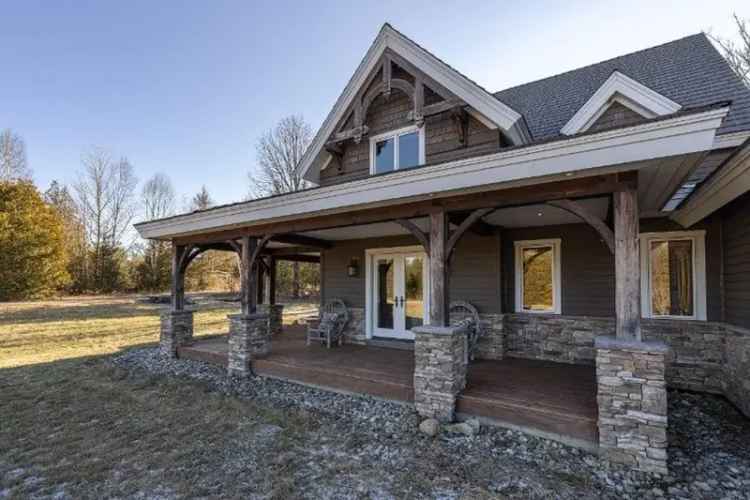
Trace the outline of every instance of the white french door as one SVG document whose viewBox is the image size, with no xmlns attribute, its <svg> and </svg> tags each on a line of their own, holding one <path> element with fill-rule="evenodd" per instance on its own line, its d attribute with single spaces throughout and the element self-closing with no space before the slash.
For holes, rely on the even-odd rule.
<svg viewBox="0 0 750 500">
<path fill-rule="evenodd" d="M 427 295 L 427 258 L 423 251 L 370 251 L 369 300 L 370 336 L 404 339 L 414 339 L 412 328 L 425 324 L 427 311 L 426 303 Z"/>
</svg>

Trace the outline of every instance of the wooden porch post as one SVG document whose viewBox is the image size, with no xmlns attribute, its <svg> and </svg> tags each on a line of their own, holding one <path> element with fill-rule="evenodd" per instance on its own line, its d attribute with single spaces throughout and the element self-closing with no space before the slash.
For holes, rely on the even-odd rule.
<svg viewBox="0 0 750 500">
<path fill-rule="evenodd" d="M 640 281 L 639 242 L 639 221 L 637 188 L 629 187 L 623 190 L 613 193 L 614 201 L 613 206 L 615 242 L 615 269 L 616 287 L 615 294 L 616 316 L 616 338 L 623 339 L 641 341 L 641 304 Z"/>
<path fill-rule="evenodd" d="M 430 245 L 429 268 L 430 290 L 429 321 L 431 326 L 448 326 L 448 282 L 446 247 L 448 228 L 448 223 L 445 211 L 441 210 L 430 214 Z"/>
<path fill-rule="evenodd" d="M 171 288 L 171 302 L 172 310 L 176 311 L 180 311 L 184 310 L 185 301 L 184 298 L 184 270 L 182 264 L 184 255 L 187 251 L 187 246 L 173 243 L 172 246 L 172 265 Z"/>
<path fill-rule="evenodd" d="M 256 293 L 257 281 L 251 260 L 257 246 L 257 239 L 249 236 L 243 236 L 241 240 L 241 260 L 240 258 L 241 287 L 240 296 L 241 294 L 242 314 L 246 315 L 256 312 Z"/>
<path fill-rule="evenodd" d="M 264 294 L 265 290 L 264 281 L 264 269 L 262 260 L 259 256 L 255 263 L 256 273 L 255 271 L 256 281 L 256 291 L 257 297 L 256 304 L 264 304 Z"/>
<path fill-rule="evenodd" d="M 269 260 L 269 277 L 268 275 L 269 283 L 269 304 L 274 305 L 276 304 L 276 281 L 277 265 L 277 261 L 275 257 L 271 256 Z"/>
</svg>

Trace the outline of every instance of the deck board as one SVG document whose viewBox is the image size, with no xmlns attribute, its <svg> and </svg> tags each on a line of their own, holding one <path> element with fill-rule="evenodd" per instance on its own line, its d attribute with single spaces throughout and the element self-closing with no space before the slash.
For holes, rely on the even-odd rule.
<svg viewBox="0 0 750 500">
<path fill-rule="evenodd" d="M 560 436 L 587 443 L 597 443 L 597 410 L 595 372 L 594 367 L 514 358 L 507 358 L 500 361 L 478 360 L 470 365 L 467 377 L 467 386 L 457 400 L 457 411 L 462 414 L 479 416 L 510 425 L 538 431 L 551 436 Z M 349 393 L 361 393 L 396 401 L 413 402 L 414 351 L 369 346 L 349 345 L 328 349 L 321 345 L 306 345 L 301 327 L 286 327 L 283 333 L 274 338 L 270 355 L 253 363 L 254 370 L 259 374 Z M 195 340 L 193 345 L 180 348 L 178 356 L 226 366 L 227 354 L 226 336 Z"/>
</svg>

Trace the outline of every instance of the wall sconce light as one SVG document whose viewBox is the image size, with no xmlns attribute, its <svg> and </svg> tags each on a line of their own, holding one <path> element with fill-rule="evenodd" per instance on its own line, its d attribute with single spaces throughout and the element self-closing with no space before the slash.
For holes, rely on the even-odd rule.
<svg viewBox="0 0 750 500">
<path fill-rule="evenodd" d="M 349 277 L 357 277 L 359 273 L 359 262 L 357 258 L 352 258 L 349 263 L 347 267 L 347 273 Z"/>
</svg>

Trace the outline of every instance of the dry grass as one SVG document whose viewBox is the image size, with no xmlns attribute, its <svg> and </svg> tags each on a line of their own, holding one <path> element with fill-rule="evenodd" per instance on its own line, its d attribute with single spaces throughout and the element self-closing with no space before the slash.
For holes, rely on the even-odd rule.
<svg viewBox="0 0 750 500">
<path fill-rule="evenodd" d="M 299 425 L 294 415 L 214 393 L 199 383 L 134 374 L 108 366 L 105 355 L 130 346 L 157 341 L 159 325 L 158 306 L 139 304 L 134 297 L 88 297 L 49 301 L 0 305 L 0 498 L 56 497 L 60 498 L 151 497 L 243 497 L 260 491 L 273 494 L 274 485 L 269 484 L 276 466 L 269 461 L 284 451 L 289 442 L 303 442 L 305 438 L 297 432 L 311 424 Z M 195 316 L 196 335 L 223 332 L 227 327 L 226 314 L 236 310 L 224 303 L 202 305 Z M 269 424 L 284 427 L 280 437 L 263 441 L 257 433 Z M 253 477 L 263 470 L 266 479 Z"/>
</svg>

